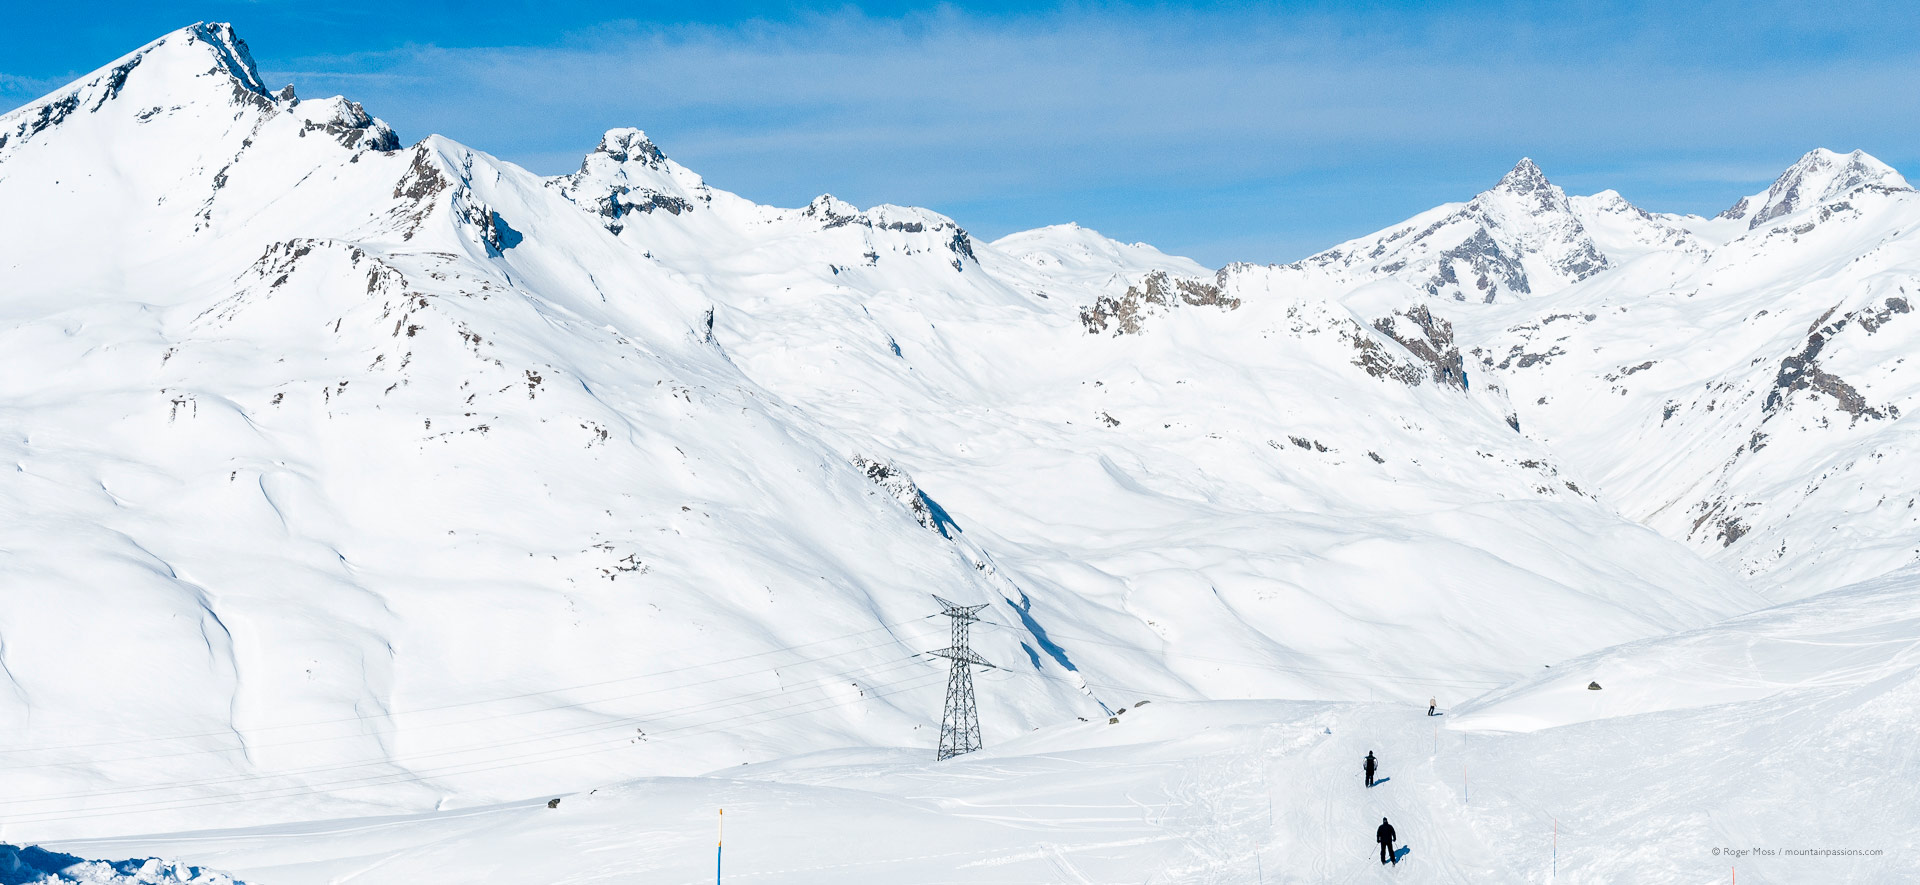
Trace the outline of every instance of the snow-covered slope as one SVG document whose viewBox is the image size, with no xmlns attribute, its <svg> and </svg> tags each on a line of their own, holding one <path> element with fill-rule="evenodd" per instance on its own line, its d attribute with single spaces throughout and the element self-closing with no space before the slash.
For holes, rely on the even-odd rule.
<svg viewBox="0 0 1920 885">
<path fill-rule="evenodd" d="M 1599 251 L 1616 267 L 1644 255 L 1666 252 L 1703 253 L 1712 248 L 1702 238 L 1699 228 L 1720 227 L 1705 219 L 1649 212 L 1631 204 L 1615 190 L 1606 190 L 1590 196 L 1569 197 L 1568 203 Z"/>
<path fill-rule="evenodd" d="M 1766 605 L 1754 586 L 1798 596 L 1910 562 L 1909 512 L 1859 501 L 1910 487 L 1899 461 L 1913 195 L 1880 177 L 1838 194 L 1822 183 L 1764 227 L 1640 212 L 1616 195 L 1569 199 L 1526 160 L 1489 192 L 1296 265 L 1205 267 L 1069 225 L 978 243 L 954 220 L 923 208 L 852 206 L 826 195 L 799 209 L 762 206 L 708 184 L 635 129 L 610 130 L 573 174 L 546 178 L 436 135 L 410 145 L 346 98 L 307 100 L 265 86 L 231 28 L 203 23 L 174 33 L 0 120 L 0 206 L 0 275 L 0 584 L 0 766 L 7 837 L 142 831 L 459 808 L 837 748 L 933 746 L 946 670 L 918 654 L 948 642 L 931 596 L 993 604 L 975 648 L 1000 667 L 978 677 L 988 745 L 1155 699 L 1462 700 L 1595 649 L 1700 628 Z"/>
<path fill-rule="evenodd" d="M 697 881 L 713 872 L 713 825 L 724 808 L 726 879 L 796 882 L 919 881 L 1377 882 L 1411 877 L 1426 882 L 1907 882 L 1920 875 L 1920 857 L 1908 845 L 1920 758 L 1910 750 L 1912 710 L 1920 697 L 1920 571 L 1910 571 L 1686 633 L 1628 644 L 1569 661 L 1434 719 L 1416 704 L 1263 701 L 1184 703 L 1148 699 L 1107 722 L 1055 725 L 944 764 L 909 750 L 843 750 L 718 771 L 701 778 L 648 779 L 540 801 L 454 812 L 72 843 L 66 850 L 100 853 L 192 853 L 251 877 L 289 883 L 504 879 Z M 1383 870 L 1370 839 L 1382 817 L 1396 827 L 1399 864 Z M 1370 751 L 1381 761 L 1380 780 L 1366 789 L 1359 762 Z"/>
<path fill-rule="evenodd" d="M 1474 363 L 1500 374 L 1525 428 L 1593 480 L 1595 491 L 1625 512 L 1793 598 L 1879 574 L 1919 558 L 1920 484 L 1905 466 L 1912 456 L 1911 426 L 1901 420 L 1920 395 L 1920 373 L 1910 362 L 1920 330 L 1912 309 L 1920 291 L 1920 196 L 1870 182 L 1792 211 L 1705 253 L 1687 249 L 1659 252 L 1556 298 L 1476 318 Z M 1792 182 L 1828 153 L 1816 151 L 1783 175 L 1776 193 L 1795 192 Z"/>
</svg>

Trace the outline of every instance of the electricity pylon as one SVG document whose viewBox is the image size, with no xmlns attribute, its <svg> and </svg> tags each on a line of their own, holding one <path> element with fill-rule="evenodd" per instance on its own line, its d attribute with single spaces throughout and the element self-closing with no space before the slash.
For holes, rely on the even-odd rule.
<svg viewBox="0 0 1920 885">
<path fill-rule="evenodd" d="M 943 606 L 942 614 L 952 619 L 951 646 L 928 653 L 949 659 L 951 663 L 937 760 L 943 760 L 980 749 L 983 745 L 970 667 L 976 665 L 989 668 L 993 666 L 969 648 L 968 630 L 971 624 L 979 619 L 977 613 L 988 605 L 962 606 L 935 595 L 935 599 Z"/>
</svg>

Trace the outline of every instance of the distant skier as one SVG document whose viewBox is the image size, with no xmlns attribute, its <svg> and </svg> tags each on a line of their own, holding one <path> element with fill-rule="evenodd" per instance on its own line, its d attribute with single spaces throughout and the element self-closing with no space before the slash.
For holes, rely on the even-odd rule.
<svg viewBox="0 0 1920 885">
<path fill-rule="evenodd" d="M 1396 838 L 1396 834 L 1394 829 L 1384 816 L 1382 822 L 1377 830 L 1376 835 L 1381 851 L 1381 861 L 1383 865 L 1392 862 L 1397 863 L 1397 858 L 1393 844 Z"/>
<path fill-rule="evenodd" d="M 1428 715 L 1432 716 L 1436 715 L 1437 702 L 1437 698 L 1430 698 L 1429 709 Z"/>
<path fill-rule="evenodd" d="M 1370 788 L 1374 786 L 1375 776 L 1377 769 L 1377 763 L 1373 752 L 1369 751 L 1364 761 L 1363 767 L 1365 774 L 1366 786 Z"/>
</svg>

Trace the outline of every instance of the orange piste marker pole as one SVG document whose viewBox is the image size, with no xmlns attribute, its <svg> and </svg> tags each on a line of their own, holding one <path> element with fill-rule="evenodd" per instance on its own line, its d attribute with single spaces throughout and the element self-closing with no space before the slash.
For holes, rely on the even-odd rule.
<svg viewBox="0 0 1920 885">
<path fill-rule="evenodd" d="M 716 851 L 716 885 L 720 885 L 722 870 L 723 837 L 724 823 L 724 809 L 719 809 L 717 828 Z"/>
</svg>

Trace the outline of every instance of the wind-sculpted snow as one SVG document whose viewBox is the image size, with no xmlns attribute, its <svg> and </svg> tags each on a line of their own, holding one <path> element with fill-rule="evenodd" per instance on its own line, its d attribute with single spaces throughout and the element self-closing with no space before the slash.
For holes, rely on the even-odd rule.
<svg viewBox="0 0 1920 885">
<path fill-rule="evenodd" d="M 1355 699 L 1477 694 L 1594 648 L 1700 627 L 1767 603 L 1732 570 L 1797 580 L 1816 567 L 1867 577 L 1906 561 L 1905 510 L 1860 508 L 1857 496 L 1903 488 L 1905 369 L 1912 194 L 1869 185 L 1736 237 L 1706 220 L 1619 212 L 1602 241 L 1632 243 L 1634 256 L 1604 253 L 1564 194 L 1525 161 L 1488 193 L 1306 263 L 1219 269 L 1065 226 L 979 243 L 955 220 L 925 209 L 818 199 L 799 209 L 761 206 L 708 184 L 636 129 L 610 130 L 571 175 L 546 178 L 436 135 L 406 146 L 355 102 L 266 91 L 225 26 L 195 25 L 4 118 L 0 203 L 36 209 L 0 214 L 0 464 L 0 575 L 0 735 L 8 826 L 55 834 L 424 811 L 849 746 L 932 746 L 946 671 L 918 653 L 947 644 L 930 595 L 993 604 L 977 638 L 988 745 L 1061 722 L 1104 722 L 1142 697 Z M 1817 541 L 1799 511 L 1868 539 L 1866 552 Z"/>
</svg>

